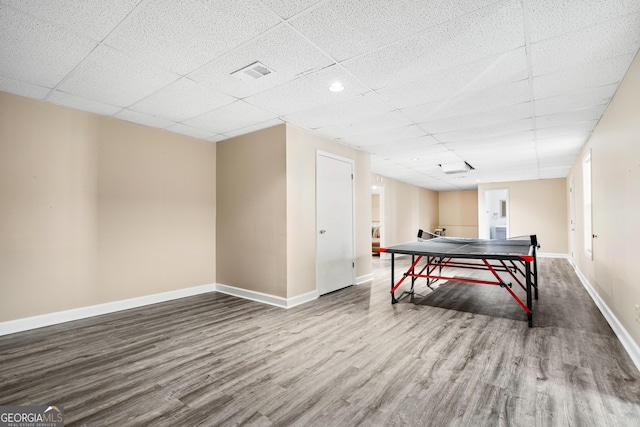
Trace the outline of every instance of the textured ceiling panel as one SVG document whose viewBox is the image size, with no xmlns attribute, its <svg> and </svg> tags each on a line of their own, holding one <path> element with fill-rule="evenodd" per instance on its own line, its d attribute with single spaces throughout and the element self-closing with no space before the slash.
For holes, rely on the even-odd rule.
<svg viewBox="0 0 640 427">
<path fill-rule="evenodd" d="M 521 80 L 521 81 L 501 84 L 484 89 L 476 93 L 458 96 L 431 103 L 408 108 L 401 110 L 405 115 L 416 122 L 425 122 L 429 120 L 436 120 L 472 114 L 480 114 L 492 110 L 498 109 L 502 107 L 524 103 L 530 101 L 531 97 L 530 85 L 528 80 Z"/>
<path fill-rule="evenodd" d="M 163 129 L 175 124 L 174 122 L 151 115 L 149 115 L 130 110 L 125 109 L 113 116 L 115 117 L 124 120 L 152 127 Z"/>
<path fill-rule="evenodd" d="M 91 38 L 97 41 L 103 40 L 121 20 L 125 18 L 140 2 L 140 0 L 80 0 L 3 0 L 2 2 L 41 19 L 57 24 L 77 34 Z"/>
<path fill-rule="evenodd" d="M 227 93 L 240 98 L 259 93 L 304 75 L 324 68 L 334 63 L 329 57 L 288 26 L 281 24 L 229 53 L 213 61 L 189 75 L 193 80 L 217 90 Z M 230 74 L 257 61 L 261 62 L 274 71 L 264 77 L 250 81 L 244 81 Z"/>
<path fill-rule="evenodd" d="M 551 127 L 542 129 L 537 129 L 535 133 L 537 140 L 550 138 L 571 136 L 578 134 L 582 135 L 586 132 L 591 133 L 598 122 L 595 120 L 591 121 L 576 123 L 568 125 Z"/>
<path fill-rule="evenodd" d="M 600 105 L 600 106 L 577 110 L 569 112 L 560 113 L 549 115 L 545 115 L 536 117 L 536 125 L 538 129 L 542 129 L 552 127 L 563 126 L 570 125 L 574 123 L 580 123 L 596 121 L 600 118 L 605 109 L 606 105 Z"/>
<path fill-rule="evenodd" d="M 59 87 L 62 91 L 85 98 L 123 107 L 128 106 L 140 99 L 153 93 L 177 79 L 176 75 L 153 67 L 145 63 L 106 46 L 100 45 L 77 67 Z"/>
<path fill-rule="evenodd" d="M 51 102 L 68 107 L 98 114 L 110 116 L 120 111 L 122 107 L 118 107 L 87 99 L 56 90 L 49 94 L 46 99 Z"/>
<path fill-rule="evenodd" d="M 524 132 L 533 129 L 533 119 L 524 119 L 510 122 L 474 128 L 462 129 L 455 131 L 438 134 L 434 136 L 442 142 L 453 142 L 463 140 L 493 138 L 520 132 Z"/>
<path fill-rule="evenodd" d="M 181 74 L 186 74 L 247 41 L 280 22 L 278 16 L 256 0 L 231 0 L 188 2 L 188 8 L 182 0 L 157 0 L 145 2 L 105 39 L 105 43 L 132 55 Z"/>
<path fill-rule="evenodd" d="M 269 6 L 273 10 L 280 16 L 285 19 L 287 19 L 322 1 L 323 0 L 262 0 L 265 5 Z"/>
<path fill-rule="evenodd" d="M 511 51 L 454 67 L 441 70 L 425 75 L 421 74 L 415 79 L 400 85 L 394 85 L 378 90 L 379 94 L 397 108 L 404 108 L 443 100 L 472 98 L 477 94 L 483 93 L 490 88 L 495 91 L 497 83 L 501 86 L 527 78 L 527 62 L 524 48 L 519 48 Z"/>
<path fill-rule="evenodd" d="M 246 98 L 246 101 L 264 109 L 283 115 L 323 105 L 334 104 L 345 101 L 349 98 L 369 91 L 368 88 L 338 66 L 331 66 L 319 72 L 293 80 L 287 83 L 256 95 Z M 329 91 L 330 84 L 339 80 L 345 87 L 344 91 L 337 93 Z"/>
<path fill-rule="evenodd" d="M 237 99 L 215 91 L 198 84 L 187 78 L 182 78 L 139 102 L 131 106 L 130 109 L 147 114 L 153 114 L 166 119 L 178 122 L 182 121 L 234 102 Z"/>
<path fill-rule="evenodd" d="M 458 130 L 490 126 L 516 121 L 533 117 L 533 110 L 531 102 L 521 103 L 522 104 L 511 105 L 494 110 L 469 115 L 459 116 L 451 118 L 434 121 L 429 121 L 425 123 L 421 123 L 421 127 L 430 133 L 435 134 L 450 132 Z"/>
<path fill-rule="evenodd" d="M 306 110 L 290 114 L 282 117 L 287 121 L 310 128 L 330 127 L 344 124 L 355 123 L 371 117 L 389 112 L 393 109 L 377 95 L 373 92 L 369 92 L 335 104 L 323 105 Z"/>
<path fill-rule="evenodd" d="M 231 131 L 225 132 L 223 140 L 224 139 L 237 136 L 267 128 L 268 128 L 283 124 L 284 122 L 278 119 L 271 119 L 266 121 L 257 123 L 249 126 L 244 127 Z"/>
<path fill-rule="evenodd" d="M 348 139 L 354 137 L 358 139 L 365 135 L 369 135 L 372 133 L 377 133 L 391 129 L 395 129 L 409 126 L 413 123 L 398 112 L 390 112 L 370 116 L 357 122 L 334 126 L 321 127 L 314 129 L 318 134 L 332 138 L 341 139 L 344 143 Z"/>
<path fill-rule="evenodd" d="M 342 141 L 348 144 L 359 147 L 369 145 L 387 143 L 397 141 L 401 141 L 405 139 L 420 137 L 426 135 L 425 131 L 416 125 L 402 127 L 389 129 L 385 131 L 368 134 L 359 135 L 347 138 L 343 138 Z"/>
<path fill-rule="evenodd" d="M 28 15 L 16 11 L 7 7 L 0 7 L 0 71 L 0 75 L 17 80 L 51 88 L 57 84 L 87 55 L 96 47 L 96 42 L 74 34 L 58 25 L 38 20 Z"/>
<path fill-rule="evenodd" d="M 607 105 L 613 96 L 617 87 L 618 86 L 614 84 L 590 88 L 580 91 L 561 95 L 554 97 L 541 99 L 534 102 L 534 107 L 536 115 L 547 115 L 572 111 L 602 105 Z"/>
<path fill-rule="evenodd" d="M 584 74 L 590 74 L 589 65 L 593 63 L 623 55 L 635 53 L 640 45 L 640 12 L 617 20 L 587 28 L 552 39 L 548 39 L 531 45 L 532 72 L 534 76 L 551 73 L 568 68 L 582 68 Z M 583 46 L 589 46 L 589 49 L 584 49 Z"/>
<path fill-rule="evenodd" d="M 606 0 L 602 1 L 582 0 L 527 0 L 525 4 L 527 9 L 526 14 L 529 21 L 530 40 L 534 42 L 558 36 L 572 32 L 632 13 L 640 11 L 640 3 L 636 0 Z"/>
<path fill-rule="evenodd" d="M 178 123 L 173 125 L 166 128 L 169 131 L 186 135 L 201 139 L 206 139 L 212 136 L 212 132 L 205 130 L 186 125 L 181 123 Z"/>
<path fill-rule="evenodd" d="M 364 82 L 375 89 L 413 80 L 417 77 L 453 66 L 475 61 L 524 46 L 524 33 L 519 0 L 501 2 L 449 22 L 422 33 L 345 62 L 345 66 L 353 73 L 359 75 Z"/>
<path fill-rule="evenodd" d="M 242 101 L 238 101 L 231 104 L 186 121 L 184 123 L 195 127 L 212 131 L 212 132 L 221 134 L 249 126 L 275 118 L 275 114 L 259 109 Z"/>
<path fill-rule="evenodd" d="M 624 76 L 633 57 L 632 55 L 624 55 L 618 57 L 591 64 L 587 73 L 583 67 L 571 68 L 554 73 L 536 77 L 533 80 L 533 86 L 534 96 L 536 100 L 579 91 L 596 87 L 619 83 Z"/>
<path fill-rule="evenodd" d="M 50 88 L 39 86 L 34 84 L 26 83 L 21 81 L 0 76 L 0 91 L 12 93 L 30 98 L 43 99 L 50 92 Z"/>
<path fill-rule="evenodd" d="M 59 0 L 0 0 L 0 90 L 188 135 L 215 142 L 285 122 L 370 153 L 372 172 L 441 191 L 474 188 L 478 181 L 487 182 L 565 177 L 611 100 L 640 46 L 640 0 L 467 0 L 226 0 L 187 2 L 176 0 L 115 0 L 111 2 Z M 477 169 L 463 176 L 445 175 L 437 164 L 456 160 L 467 160 Z M 271 71 L 254 81 L 231 73 L 259 61 Z M 328 87 L 338 80 L 344 87 L 343 92 L 333 93 Z"/>
<path fill-rule="evenodd" d="M 496 0 L 476 0 L 461 2 L 452 2 L 447 0 L 415 1 L 361 0 L 354 1 L 329 0 L 292 20 L 292 25 L 308 36 L 313 41 L 337 60 L 341 61 L 370 51 L 386 44 L 422 31 L 478 9 L 491 3 Z"/>
</svg>

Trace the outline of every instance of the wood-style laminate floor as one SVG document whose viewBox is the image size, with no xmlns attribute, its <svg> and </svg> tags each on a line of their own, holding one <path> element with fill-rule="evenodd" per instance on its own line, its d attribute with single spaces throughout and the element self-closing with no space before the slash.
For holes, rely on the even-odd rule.
<svg viewBox="0 0 640 427">
<path fill-rule="evenodd" d="M 394 306 L 390 305 L 388 261 L 374 260 L 374 283 L 348 288 L 290 310 L 286 310 L 217 293 L 207 294 L 7 336 L 0 338 L 0 405 L 64 405 L 66 425 L 109 426 L 286 425 L 321 426 L 640 426 L 640 374 L 565 260 L 540 259 L 540 299 L 534 305 L 534 328 L 528 328 L 525 313 L 502 288 L 480 285 L 444 284 L 431 294 L 424 283 L 418 282 L 413 300 L 406 298 Z"/>
</svg>

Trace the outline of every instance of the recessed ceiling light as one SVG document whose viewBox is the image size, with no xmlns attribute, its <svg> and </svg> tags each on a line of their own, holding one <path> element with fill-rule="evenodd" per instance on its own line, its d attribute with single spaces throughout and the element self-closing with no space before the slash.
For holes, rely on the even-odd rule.
<svg viewBox="0 0 640 427">
<path fill-rule="evenodd" d="M 341 82 L 337 81 L 333 83 L 332 83 L 330 87 L 329 88 L 330 91 L 335 92 L 340 92 L 344 90 L 344 87 Z"/>
<path fill-rule="evenodd" d="M 417 161 L 421 159 L 419 157 L 415 157 L 411 159 L 414 161 Z"/>
</svg>

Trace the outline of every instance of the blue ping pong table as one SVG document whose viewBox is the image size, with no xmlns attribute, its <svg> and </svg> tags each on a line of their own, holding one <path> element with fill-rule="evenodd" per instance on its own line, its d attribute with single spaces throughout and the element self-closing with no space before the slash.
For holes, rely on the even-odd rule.
<svg viewBox="0 0 640 427">
<path fill-rule="evenodd" d="M 418 240 L 379 249 L 380 251 L 391 254 L 391 302 L 395 305 L 398 301 L 394 293 L 407 278 L 411 277 L 411 289 L 400 294 L 400 298 L 406 294 L 413 294 L 415 281 L 419 278 L 426 278 L 428 287 L 437 280 L 447 280 L 457 282 L 492 285 L 506 289 L 513 298 L 526 312 L 529 327 L 533 327 L 532 297 L 538 300 L 538 277 L 536 252 L 539 247 L 536 235 L 532 235 L 525 239 L 496 240 L 441 237 L 435 236 L 431 239 L 423 240 L 424 232 L 419 229 Z M 456 277 L 445 276 L 442 271 L 449 268 L 489 271 L 493 279 L 486 280 L 478 278 Z M 395 282 L 395 255 L 411 255 L 412 261 L 410 266 L 399 281 Z M 512 290 L 514 283 L 524 290 L 526 303 Z"/>
</svg>

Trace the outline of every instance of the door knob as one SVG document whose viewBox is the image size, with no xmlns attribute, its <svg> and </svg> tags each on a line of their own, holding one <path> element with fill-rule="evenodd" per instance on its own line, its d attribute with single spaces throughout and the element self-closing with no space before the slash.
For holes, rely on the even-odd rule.
<svg viewBox="0 0 640 427">
<path fill-rule="evenodd" d="M 326 230 L 322 229 L 318 232 L 321 234 L 325 234 L 326 232 Z"/>
</svg>

